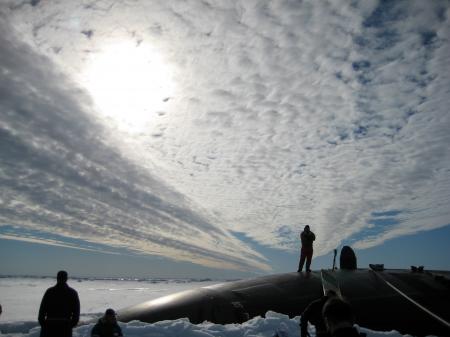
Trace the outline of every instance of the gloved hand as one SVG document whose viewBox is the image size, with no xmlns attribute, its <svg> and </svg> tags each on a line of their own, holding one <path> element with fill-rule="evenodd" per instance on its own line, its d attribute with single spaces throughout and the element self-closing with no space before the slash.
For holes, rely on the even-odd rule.
<svg viewBox="0 0 450 337">
<path fill-rule="evenodd" d="M 301 322 L 300 325 L 300 336 L 303 337 L 310 337 L 310 335 L 308 331 L 308 323 L 307 321 L 305 322 Z"/>
</svg>

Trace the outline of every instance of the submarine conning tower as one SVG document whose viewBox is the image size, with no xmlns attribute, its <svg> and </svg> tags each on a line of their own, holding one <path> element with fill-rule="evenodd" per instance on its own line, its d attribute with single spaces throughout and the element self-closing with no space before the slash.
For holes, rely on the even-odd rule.
<svg viewBox="0 0 450 337">
<path fill-rule="evenodd" d="M 357 268 L 357 260 L 356 255 L 353 249 L 349 246 L 343 246 L 341 250 L 340 259 L 340 269 L 349 270 L 356 270 Z"/>
</svg>

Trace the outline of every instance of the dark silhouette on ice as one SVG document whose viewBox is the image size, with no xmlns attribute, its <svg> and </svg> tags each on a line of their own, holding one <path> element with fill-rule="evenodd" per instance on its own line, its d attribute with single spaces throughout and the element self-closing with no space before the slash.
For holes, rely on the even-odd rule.
<svg viewBox="0 0 450 337">
<path fill-rule="evenodd" d="M 354 326 L 355 322 L 355 317 L 351 305 L 347 302 L 339 298 L 335 297 L 328 300 L 325 304 L 322 311 L 323 315 L 323 319 L 328 331 L 328 335 L 331 337 L 358 337 L 367 336 L 364 334 L 360 334 Z"/>
<path fill-rule="evenodd" d="M 338 296 L 333 290 L 328 290 L 326 294 L 320 298 L 310 303 L 301 315 L 300 326 L 301 337 L 306 337 L 309 335 L 307 330 L 308 326 L 308 322 L 314 325 L 316 330 L 316 337 L 329 337 L 328 331 L 322 316 L 322 310 L 325 304 L 329 299 Z"/>
<path fill-rule="evenodd" d="M 99 319 L 97 323 L 93 328 L 91 332 L 91 337 L 119 337 L 123 336 L 122 331 L 120 327 L 117 323 L 116 314 L 113 309 L 109 308 L 105 312 L 104 316 Z"/>
<path fill-rule="evenodd" d="M 47 289 L 43 297 L 39 310 L 38 320 L 41 327 L 41 337 L 72 337 L 72 328 L 76 326 L 79 320 L 80 312 L 80 304 L 77 292 L 68 286 L 67 283 L 68 275 L 66 271 L 59 271 L 57 274 L 57 285 Z"/>
</svg>

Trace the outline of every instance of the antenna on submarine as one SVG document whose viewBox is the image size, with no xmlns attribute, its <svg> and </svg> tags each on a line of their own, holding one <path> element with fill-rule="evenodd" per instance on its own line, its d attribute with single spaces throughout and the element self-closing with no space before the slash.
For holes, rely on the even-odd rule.
<svg viewBox="0 0 450 337">
<path fill-rule="evenodd" d="M 332 271 L 336 270 L 335 269 L 336 261 L 337 249 L 334 249 L 334 253 L 333 262 Z"/>
</svg>

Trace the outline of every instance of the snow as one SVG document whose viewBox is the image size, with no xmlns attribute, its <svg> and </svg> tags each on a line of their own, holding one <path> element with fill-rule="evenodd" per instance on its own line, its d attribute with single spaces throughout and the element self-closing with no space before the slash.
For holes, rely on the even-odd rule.
<svg viewBox="0 0 450 337">
<path fill-rule="evenodd" d="M 186 318 L 169 321 L 163 321 L 152 324 L 135 321 L 120 324 L 125 337 L 172 337 L 178 336 L 189 337 L 271 337 L 278 331 L 286 336 L 299 336 L 299 316 L 292 318 L 269 310 L 264 317 L 256 317 L 242 324 L 231 324 L 223 325 L 206 322 L 199 324 L 193 324 Z M 72 280 L 68 283 L 78 291 L 82 307 L 81 321 L 86 321 L 103 313 L 106 308 L 110 307 L 118 309 L 134 304 L 184 290 L 207 286 L 218 283 L 217 281 L 168 280 L 80 280 L 81 282 Z M 0 318 L 0 337 L 8 336 L 13 337 L 39 337 L 40 329 L 36 320 L 40 301 L 45 290 L 54 284 L 54 280 L 46 278 L 0 278 L 0 302 L 4 310 Z M 73 337 L 88 337 L 94 324 L 82 324 L 73 330 Z M 367 333 L 367 337 L 398 337 L 402 335 L 397 332 L 376 332 L 361 327 L 360 331 Z M 310 332 L 311 336 L 315 336 L 314 330 L 311 326 Z"/>
</svg>

